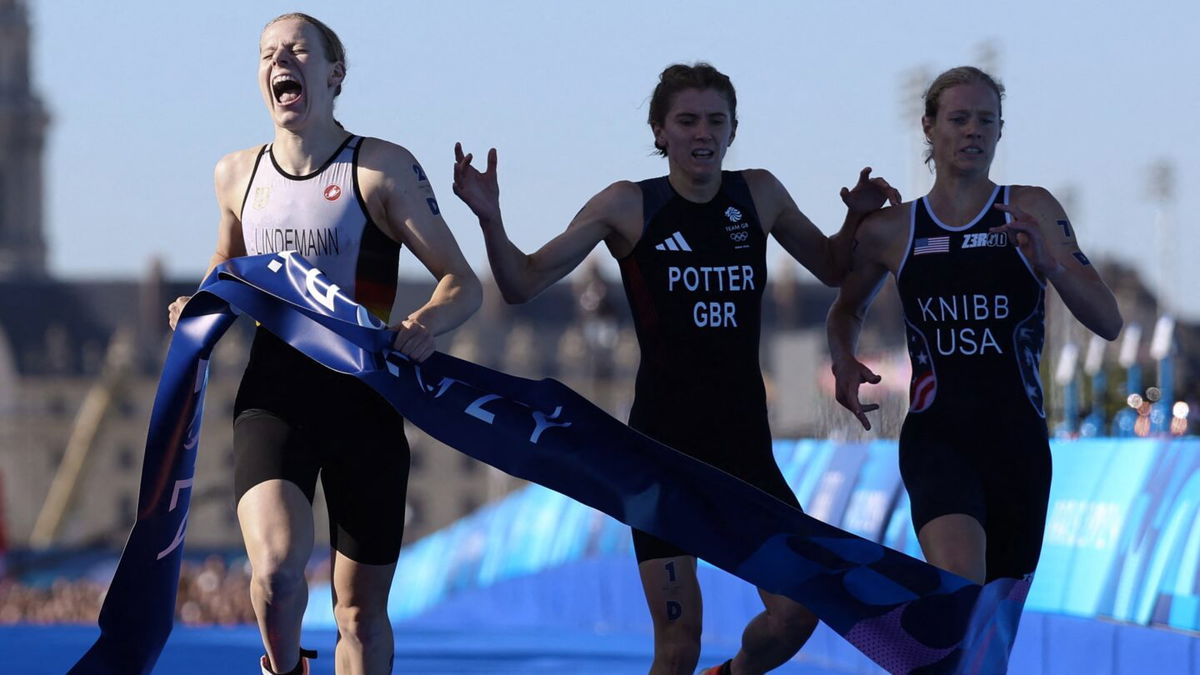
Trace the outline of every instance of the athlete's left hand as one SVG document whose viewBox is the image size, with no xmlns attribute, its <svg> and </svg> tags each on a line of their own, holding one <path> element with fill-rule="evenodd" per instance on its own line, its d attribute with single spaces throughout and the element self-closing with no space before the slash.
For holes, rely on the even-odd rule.
<svg viewBox="0 0 1200 675">
<path fill-rule="evenodd" d="M 859 398 L 859 389 L 862 384 L 877 384 L 881 383 L 881 377 L 873 372 L 864 364 L 854 358 L 849 358 L 843 361 L 837 361 L 832 364 L 832 370 L 835 377 L 835 399 L 844 407 L 853 413 L 867 431 L 871 430 L 871 425 L 866 413 L 878 410 L 880 406 L 876 404 L 863 404 Z"/>
<path fill-rule="evenodd" d="M 1047 277 L 1063 269 L 1063 265 L 1051 254 L 1046 245 L 1039 222 L 1035 217 L 1014 204 L 995 204 L 994 208 L 1010 214 L 1012 220 L 1006 224 L 988 229 L 993 233 L 1005 232 L 1038 274 Z"/>
<path fill-rule="evenodd" d="M 870 178 L 872 167 L 866 167 L 861 171 L 857 184 L 851 189 L 842 187 L 840 194 L 843 201 L 852 213 L 863 215 L 876 211 L 887 202 L 894 206 L 899 205 L 902 201 L 900 193 L 881 177 Z"/>
<path fill-rule="evenodd" d="M 497 173 L 497 151 L 493 147 L 488 152 L 486 170 L 482 173 L 472 165 L 473 154 L 468 153 L 464 154 L 461 143 L 455 143 L 455 163 L 453 171 L 453 191 L 472 211 L 479 219 L 481 223 L 492 224 L 500 222 L 499 191 Z"/>
<path fill-rule="evenodd" d="M 422 362 L 432 355 L 436 347 L 434 337 L 425 326 L 413 319 L 408 318 L 393 327 L 397 334 L 393 343 L 394 348 L 401 353 L 418 362 Z"/>
</svg>

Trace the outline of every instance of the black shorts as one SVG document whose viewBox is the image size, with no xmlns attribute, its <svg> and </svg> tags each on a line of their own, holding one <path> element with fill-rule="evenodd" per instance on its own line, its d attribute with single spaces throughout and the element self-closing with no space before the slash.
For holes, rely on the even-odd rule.
<svg viewBox="0 0 1200 675">
<path fill-rule="evenodd" d="M 234 438 L 234 488 L 237 501 L 252 487 L 267 480 L 282 479 L 296 484 L 311 502 L 319 475 L 328 505 L 331 547 L 351 559 L 366 564 L 389 564 L 397 561 L 403 534 L 410 450 L 405 437 L 403 419 L 385 400 L 356 378 L 327 370 L 260 328 L 235 403 Z"/>
<path fill-rule="evenodd" d="M 964 514 L 978 520 L 987 535 L 986 572 L 988 581 L 1000 578 L 1021 578 L 1035 571 L 1040 554 L 1044 533 L 1052 471 L 1050 451 L 1045 423 L 1039 418 L 1015 419 L 1007 416 L 1002 424 L 975 425 L 947 423 L 945 414 L 934 416 L 921 413 L 907 416 L 900 435 L 899 458 L 901 475 L 910 497 L 913 526 L 917 532 L 934 518 L 951 514 Z"/>
<path fill-rule="evenodd" d="M 787 504 L 800 508 L 798 500 L 784 478 L 774 458 L 769 428 L 764 408 L 741 411 L 701 414 L 689 419 L 666 423 L 665 418 L 635 407 L 630 419 L 630 425 L 681 452 L 710 464 L 755 486 Z M 635 554 L 638 564 L 649 560 L 694 554 L 647 533 L 631 527 Z M 701 420 L 713 422 L 705 425 Z"/>
</svg>

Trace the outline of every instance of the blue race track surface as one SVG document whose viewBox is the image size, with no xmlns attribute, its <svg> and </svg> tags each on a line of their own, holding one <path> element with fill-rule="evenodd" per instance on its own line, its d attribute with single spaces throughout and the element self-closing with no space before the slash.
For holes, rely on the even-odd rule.
<svg viewBox="0 0 1200 675">
<path fill-rule="evenodd" d="M 579 632 L 563 632 L 552 628 L 511 630 L 464 628 L 460 630 L 432 629 L 412 625 L 396 627 L 395 673 L 476 673 L 645 674 L 651 658 L 651 639 L 645 635 L 598 635 Z M 154 672 L 175 675 L 211 675 L 215 673 L 257 673 L 257 661 L 262 652 L 258 630 L 250 626 L 227 628 L 175 628 Z M 68 670 L 95 638 L 99 630 L 91 626 L 41 626 L 19 625 L 0 627 L 0 672 L 27 675 L 60 675 Z M 313 674 L 333 674 L 332 647 L 335 633 L 326 629 L 305 632 L 304 645 L 318 650 L 321 656 L 313 662 Z M 839 669 L 830 670 L 789 663 L 775 672 L 788 675 L 821 675 L 864 671 Z M 711 665 L 731 656 L 728 646 L 707 644 L 700 665 Z"/>
<path fill-rule="evenodd" d="M 409 622 L 396 626 L 395 673 L 437 674 L 448 673 L 539 673 L 629 675 L 646 673 L 651 657 L 651 638 L 644 634 L 598 634 L 576 629 L 525 627 L 517 629 L 471 626 L 454 629 Z M 1182 632 L 1059 615 L 1025 612 L 1009 672 L 1024 675 L 1200 675 L 1200 638 Z M 250 625 L 231 628 L 175 628 L 154 672 L 175 675 L 208 675 L 216 673 L 257 673 L 255 664 L 262 651 L 257 630 Z M 89 646 L 99 632 L 94 626 L 15 626 L 0 626 L 0 672 L 27 675 L 62 675 Z M 874 674 L 882 672 L 832 632 L 821 627 L 797 659 L 772 672 L 782 675 L 819 675 Z M 304 644 L 322 654 L 313 664 L 313 674 L 332 675 L 333 630 L 306 630 Z M 732 655 L 733 644 L 708 642 L 704 645 L 700 666 L 713 665 Z"/>
</svg>

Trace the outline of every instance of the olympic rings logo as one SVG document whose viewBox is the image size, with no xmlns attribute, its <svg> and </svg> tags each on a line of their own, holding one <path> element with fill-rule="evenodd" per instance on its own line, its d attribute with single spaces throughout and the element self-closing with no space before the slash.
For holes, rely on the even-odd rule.
<svg viewBox="0 0 1200 675">
<path fill-rule="evenodd" d="M 739 231 L 737 232 L 730 233 L 730 238 L 735 242 L 745 242 L 748 238 L 748 231 Z"/>
</svg>

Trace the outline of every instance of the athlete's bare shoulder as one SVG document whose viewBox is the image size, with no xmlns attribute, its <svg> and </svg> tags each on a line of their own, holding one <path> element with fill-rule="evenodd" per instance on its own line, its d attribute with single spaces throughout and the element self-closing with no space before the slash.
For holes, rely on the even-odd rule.
<svg viewBox="0 0 1200 675">
<path fill-rule="evenodd" d="M 424 171 L 415 157 L 407 148 L 396 143 L 373 137 L 363 137 L 358 160 L 360 175 L 373 184 L 384 180 L 390 186 L 396 185 L 403 186 L 426 179 Z"/>
<path fill-rule="evenodd" d="M 858 227 L 857 237 L 861 243 L 868 243 L 874 245 L 888 245 L 898 241 L 906 241 L 909 233 L 909 224 L 912 206 L 912 202 L 906 202 L 896 206 L 886 206 L 869 214 Z"/>
<path fill-rule="evenodd" d="M 414 155 L 404 146 L 374 137 L 363 137 L 358 153 L 357 172 L 359 188 L 370 218 L 399 242 L 403 236 L 398 229 L 399 224 L 414 219 L 444 224 L 433 187 L 424 169 Z"/>
<path fill-rule="evenodd" d="M 253 147 L 235 151 L 227 154 L 218 160 L 214 172 L 214 178 L 218 189 L 230 183 L 240 183 L 243 187 L 249 179 L 255 163 L 263 148 L 262 144 Z"/>
<path fill-rule="evenodd" d="M 744 179 L 752 188 L 777 189 L 783 188 L 782 182 L 769 170 L 764 168 L 746 168 L 734 171 L 734 173 L 740 173 Z"/>
<path fill-rule="evenodd" d="M 739 171 L 748 186 L 755 201 L 755 206 L 762 216 L 763 210 L 772 210 L 790 198 L 786 189 L 776 176 L 767 169 L 759 168 L 746 168 Z"/>
<path fill-rule="evenodd" d="M 218 199 L 222 204 L 232 210 L 240 206 L 240 200 L 247 189 L 255 166 L 264 146 L 260 145 L 228 153 L 217 162 L 214 171 L 214 184 Z"/>
<path fill-rule="evenodd" d="M 1026 211 L 1039 212 L 1061 208 L 1058 202 L 1050 191 L 1041 186 L 1014 185 L 1010 186 L 1009 202 Z"/>
<path fill-rule="evenodd" d="M 761 168 L 746 168 L 738 171 L 751 186 L 756 187 L 760 186 L 767 187 L 781 184 L 778 180 L 769 170 Z"/>
<path fill-rule="evenodd" d="M 620 180 L 611 184 L 599 192 L 593 199 L 597 203 L 613 214 L 628 214 L 633 211 L 640 211 L 642 202 L 642 189 L 637 183 L 627 180 Z"/>
<path fill-rule="evenodd" d="M 639 240 L 642 229 L 642 190 L 635 182 L 622 180 L 610 184 L 592 197 L 580 210 L 569 224 L 567 230 L 583 233 L 584 240 L 589 240 L 593 246 L 597 240 L 604 240 L 614 256 L 620 258 L 627 254 Z"/>
<path fill-rule="evenodd" d="M 412 164 L 416 164 L 416 158 L 407 148 L 396 143 L 374 137 L 364 137 L 361 142 L 360 159 L 360 164 L 378 169 L 388 169 L 403 168 L 409 171 Z"/>
<path fill-rule="evenodd" d="M 642 220 L 643 197 L 641 188 L 637 183 L 627 180 L 620 180 L 609 185 L 594 196 L 579 214 L 584 218 L 604 221 L 612 229 L 620 233 L 625 240 L 631 243 L 635 242 L 640 235 L 642 227 Z"/>
<path fill-rule="evenodd" d="M 859 226 L 855 236 L 856 241 L 855 254 L 892 270 L 896 270 L 908 241 L 912 202 L 907 202 L 896 206 L 886 206 L 868 215 Z"/>
<path fill-rule="evenodd" d="M 787 196 L 787 189 L 774 174 L 762 168 L 745 168 L 738 171 L 749 187 L 751 195 L 754 195 L 755 203 L 755 208 L 761 211 L 781 202 L 781 198 Z"/>
</svg>

